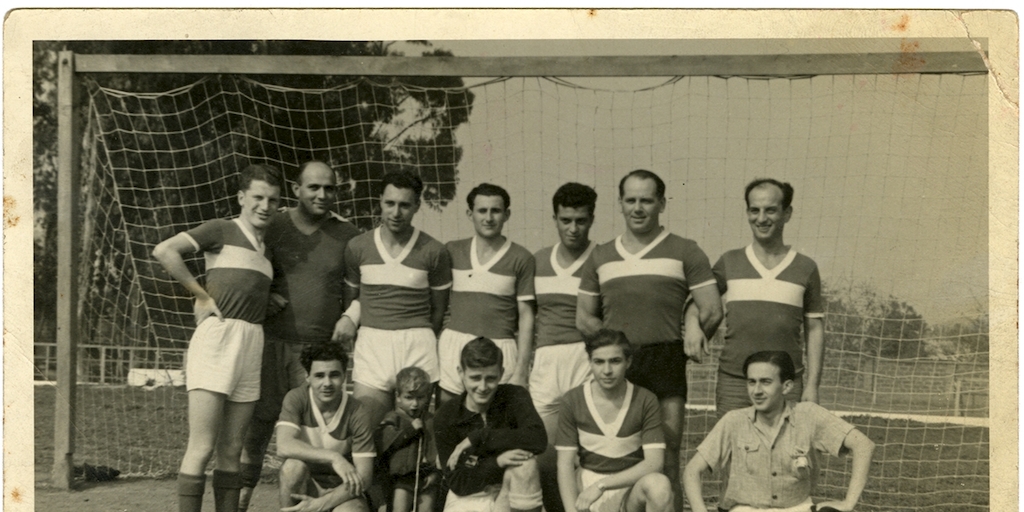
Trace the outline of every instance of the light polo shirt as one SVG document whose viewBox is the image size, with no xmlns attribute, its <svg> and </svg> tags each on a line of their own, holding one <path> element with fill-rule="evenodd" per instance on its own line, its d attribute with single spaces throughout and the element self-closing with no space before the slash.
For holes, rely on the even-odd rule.
<svg viewBox="0 0 1024 512">
<path fill-rule="evenodd" d="M 485 263 L 481 263 L 477 256 L 477 237 L 449 242 L 445 245 L 451 258 L 453 283 L 450 298 L 450 318 L 448 326 L 451 330 L 492 339 L 507 339 L 514 338 L 518 329 L 518 302 L 535 301 L 534 288 L 535 262 L 532 255 L 525 248 L 506 239 L 502 247 Z"/>
<path fill-rule="evenodd" d="M 596 246 L 596 242 L 591 242 L 584 253 L 575 261 L 567 267 L 562 267 L 558 261 L 557 254 L 560 244 L 540 250 L 533 256 L 536 263 L 536 274 L 534 280 L 537 305 L 537 312 L 535 321 L 536 343 L 537 348 L 548 346 L 581 342 L 584 338 L 582 334 L 576 327 L 576 316 L 577 298 L 584 264 Z"/>
<path fill-rule="evenodd" d="M 720 370 L 729 375 L 743 378 L 742 364 L 748 356 L 759 351 L 770 350 L 784 351 L 790 354 L 799 372 L 803 369 L 803 347 L 801 331 L 805 318 L 824 318 L 824 309 L 819 272 L 814 261 L 792 249 L 780 263 L 769 270 L 757 259 L 752 245 L 742 249 L 731 250 L 722 255 L 712 269 L 725 302 L 726 312 L 725 320 L 726 324 L 725 342 L 720 361 Z"/>
<path fill-rule="evenodd" d="M 445 290 L 451 286 L 451 266 L 448 253 L 442 244 L 416 228 L 400 254 L 392 259 L 383 243 L 380 232 L 381 227 L 354 237 L 348 244 L 345 257 L 346 272 L 345 280 L 348 285 L 359 290 L 359 299 L 361 306 L 361 325 L 381 330 L 399 330 L 417 328 L 431 328 L 431 290 Z"/>
<path fill-rule="evenodd" d="M 810 495 L 817 470 L 812 450 L 839 456 L 844 452 L 843 441 L 854 427 L 813 402 L 788 402 L 780 419 L 783 423 L 775 439 L 771 439 L 755 426 L 755 410 L 753 406 L 731 411 L 715 424 L 712 430 L 696 449 L 715 473 L 728 463 L 729 467 L 728 487 L 719 507 L 727 509 L 740 505 L 762 508 L 783 508 L 795 506 L 805 501 Z"/>
<path fill-rule="evenodd" d="M 349 460 L 362 457 L 369 458 L 375 457 L 376 453 L 373 436 L 374 428 L 370 425 L 368 413 L 357 400 L 344 393 L 341 403 L 330 421 L 326 421 L 313 396 L 309 383 L 293 389 L 284 398 L 279 420 L 275 426 L 279 429 L 284 428 L 297 429 L 300 433 L 300 438 L 312 446 L 337 452 Z"/>
<path fill-rule="evenodd" d="M 272 266 L 265 254 L 265 246 L 237 218 L 232 220 L 220 219 L 209 221 L 183 233 L 197 251 L 203 252 L 205 261 L 205 288 L 225 318 L 241 320 L 260 325 L 264 320 L 273 274 Z"/>
</svg>

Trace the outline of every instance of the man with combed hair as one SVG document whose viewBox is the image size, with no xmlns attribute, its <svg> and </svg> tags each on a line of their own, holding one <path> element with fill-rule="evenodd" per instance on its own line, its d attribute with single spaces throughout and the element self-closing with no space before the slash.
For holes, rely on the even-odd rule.
<svg viewBox="0 0 1024 512">
<path fill-rule="evenodd" d="M 444 511 L 449 512 L 482 512 L 508 510 L 515 512 L 540 512 L 542 504 L 539 476 L 535 455 L 543 452 L 547 444 L 544 426 L 532 405 L 529 393 L 521 386 L 499 383 L 503 370 L 502 352 L 492 340 L 481 337 L 470 341 L 462 348 L 458 371 L 465 390 L 460 396 L 443 404 L 437 411 L 435 418 L 435 435 L 439 457 L 450 489 Z"/>
<path fill-rule="evenodd" d="M 341 316 L 347 304 L 343 304 L 344 254 L 348 241 L 360 233 L 356 227 L 332 212 L 336 196 L 336 174 L 325 162 L 313 160 L 301 164 L 292 189 L 298 204 L 271 218 L 265 234 L 268 255 L 274 268 L 270 309 L 264 325 L 265 340 L 261 378 L 261 395 L 249 425 L 241 458 L 242 487 L 239 510 L 246 511 L 254 488 L 258 484 L 263 465 L 264 455 L 280 413 L 282 401 L 288 390 L 303 384 L 308 376 L 299 359 L 302 349 L 311 344 L 341 340 Z"/>
<path fill-rule="evenodd" d="M 345 257 L 348 298 L 359 297 L 360 318 L 343 317 L 343 340 L 355 338 L 355 323 L 361 323 L 353 355 L 353 395 L 371 410 L 372 423 L 376 425 L 393 406 L 395 377 L 401 369 L 411 366 L 421 367 L 435 383 L 440 377 L 437 352 L 437 334 L 441 328 L 447 306 L 449 289 L 452 283 L 450 258 L 442 244 L 411 224 L 419 206 L 424 184 L 419 177 L 405 171 L 389 173 L 382 178 L 381 211 L 381 226 L 353 238 L 348 245 Z"/>
<path fill-rule="evenodd" d="M 534 329 L 534 285 L 535 263 L 529 251 L 502 235 L 503 226 L 511 215 L 509 195 L 502 187 L 484 182 L 471 190 L 467 197 L 467 216 L 472 220 L 475 232 L 473 237 L 446 243 L 446 247 L 451 258 L 453 281 L 450 306 L 450 319 L 438 342 L 441 373 L 442 402 L 461 394 L 463 387 L 457 371 L 462 346 L 477 337 L 485 337 L 494 341 L 502 351 L 506 366 L 500 382 L 526 386 Z"/>
<path fill-rule="evenodd" d="M 726 307 L 726 322 L 725 344 L 720 358 L 716 392 L 716 406 L 719 419 L 729 411 L 750 406 L 741 364 L 750 354 L 765 350 L 781 350 L 787 352 L 796 364 L 797 377 L 793 381 L 787 400 L 817 402 L 824 352 L 824 306 L 818 269 L 814 261 L 783 242 L 783 230 L 792 215 L 793 187 L 773 179 L 757 179 L 748 184 L 745 190 L 747 217 L 754 241 L 744 248 L 731 250 L 722 255 L 713 267 L 719 290 L 723 295 Z M 691 347 L 691 357 L 701 357 L 707 348 Z M 806 347 L 807 361 L 804 365 L 803 352 Z M 695 312 L 688 311 L 687 318 L 695 316 Z"/>
<path fill-rule="evenodd" d="M 180 512 L 201 511 L 207 465 L 216 450 L 216 468 L 213 473 L 215 507 L 218 512 L 237 512 L 241 485 L 239 458 L 246 429 L 260 394 L 260 371 L 264 340 L 262 327 L 269 298 L 273 269 L 265 254 L 264 231 L 277 208 L 280 196 L 280 172 L 273 167 L 258 164 L 246 166 L 240 173 L 237 199 L 241 207 L 240 215 L 232 220 L 213 220 L 163 241 L 154 248 L 153 255 L 173 278 L 195 295 L 195 314 L 197 327 L 189 343 L 186 370 L 186 380 L 188 392 L 189 438 L 178 476 L 178 498 Z M 201 285 L 185 264 L 183 256 L 202 251 L 205 259 L 206 287 Z"/>
<path fill-rule="evenodd" d="M 280 503 L 282 512 L 369 512 L 363 493 L 372 482 L 375 451 L 373 436 L 374 428 L 366 411 L 355 397 L 349 397 L 346 391 L 346 370 L 348 359 L 344 347 L 337 343 L 322 343 L 309 346 L 301 353 L 302 363 L 308 375 L 305 384 L 290 391 L 285 398 L 276 428 L 278 455 L 284 459 L 280 472 Z"/>
<path fill-rule="evenodd" d="M 687 358 L 681 338 L 698 340 L 712 336 L 721 320 L 722 306 L 708 258 L 695 242 L 670 233 L 660 225 L 659 219 L 666 206 L 664 181 L 654 173 L 643 169 L 630 172 L 619 182 L 619 203 L 628 229 L 614 240 L 595 248 L 584 266 L 577 306 L 577 326 L 585 335 L 593 335 L 603 327 L 623 331 L 636 348 L 626 377 L 629 381 L 652 391 L 659 398 L 666 438 L 665 473 L 672 483 L 676 503 L 675 510 L 681 510 L 682 492 L 679 486 L 679 453 L 682 440 L 687 389 L 685 366 Z M 685 304 L 691 296 L 697 307 L 699 322 L 686 323 L 685 333 L 680 333 Z"/>
<path fill-rule="evenodd" d="M 536 274 L 534 279 L 537 305 L 535 348 L 534 360 L 530 376 L 530 390 L 534 405 L 545 425 L 549 443 L 554 443 L 562 395 L 585 382 L 591 373 L 583 336 L 576 327 L 576 307 L 582 267 L 596 244 L 589 239 L 589 232 L 594 220 L 597 194 L 591 187 L 571 181 L 559 187 L 552 198 L 553 218 L 559 239 L 558 243 L 535 252 Z M 557 485 L 555 451 L 551 445 L 539 459 L 544 495 L 544 506 L 547 512 L 559 512 L 562 504 Z"/>
<path fill-rule="evenodd" d="M 632 347 L 622 332 L 603 329 L 585 342 L 593 379 L 572 390 L 564 398 L 560 414 L 556 446 L 558 453 L 558 481 L 564 507 L 568 511 L 613 512 L 671 512 L 673 503 L 672 485 L 662 472 L 665 446 L 659 404 L 652 392 L 626 381 L 625 374 L 631 363 Z M 580 467 L 578 473 L 574 464 L 578 455 Z"/>
<path fill-rule="evenodd" d="M 875 444 L 854 427 L 813 402 L 786 401 L 785 394 L 790 391 L 796 378 L 793 361 L 785 351 L 762 351 L 747 357 L 743 364 L 748 394 L 754 405 L 726 413 L 699 446 L 683 472 L 687 499 L 694 512 L 707 512 L 703 499 L 701 479 L 703 472 L 728 469 L 728 484 L 718 509 L 734 512 L 770 511 L 774 512 L 851 511 L 857 503 L 866 483 Z M 812 454 L 815 450 L 837 456 L 850 452 L 853 458 L 850 483 L 844 500 L 824 502 L 814 506 L 810 496 L 818 467 Z"/>
</svg>

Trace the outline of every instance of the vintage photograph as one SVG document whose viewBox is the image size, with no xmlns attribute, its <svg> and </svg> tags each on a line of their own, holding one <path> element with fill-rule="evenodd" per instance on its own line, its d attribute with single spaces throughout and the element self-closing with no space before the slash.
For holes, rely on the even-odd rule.
<svg viewBox="0 0 1024 512">
<path fill-rule="evenodd" d="M 986 36 L 957 37 L 941 17 L 879 11 L 849 16 L 849 23 L 882 23 L 845 38 L 799 30 L 700 37 L 653 28 L 646 38 L 635 34 L 654 18 L 623 14 L 623 31 L 582 31 L 582 37 L 537 37 L 504 17 L 497 36 L 400 30 L 391 38 L 260 29 L 260 38 L 206 28 L 190 35 L 34 36 L 20 44 L 31 55 L 32 129 L 21 134 L 30 144 L 30 198 L 4 194 L 31 210 L 32 255 L 20 273 L 34 304 L 18 318 L 25 361 L 13 360 L 6 340 L 7 405 L 16 374 L 30 434 L 20 502 L 5 482 L 5 506 L 52 511 L 585 511 L 987 511 L 1016 498 L 1016 472 L 999 475 L 1016 457 L 1016 421 L 1016 375 L 1015 326 L 1016 260 L 1000 262 L 1007 225 L 1016 233 L 1016 155 L 993 155 L 995 109 L 1018 91 L 994 86 L 993 56 L 1006 47 Z M 286 23 L 299 23 L 313 12 L 290 11 Z"/>
</svg>

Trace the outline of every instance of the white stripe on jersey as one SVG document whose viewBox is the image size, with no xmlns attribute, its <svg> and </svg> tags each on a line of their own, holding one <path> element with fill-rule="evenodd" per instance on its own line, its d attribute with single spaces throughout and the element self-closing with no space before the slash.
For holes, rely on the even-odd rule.
<svg viewBox="0 0 1024 512">
<path fill-rule="evenodd" d="M 396 260 L 385 263 L 360 266 L 361 279 L 361 285 L 388 285 L 416 289 L 424 289 L 429 288 L 429 276 L 427 271 L 411 268 L 403 265 Z"/>
<path fill-rule="evenodd" d="M 568 276 L 534 277 L 535 292 L 539 295 L 554 294 L 562 294 L 576 296 L 581 280 L 579 277 L 574 277 Z"/>
<path fill-rule="evenodd" d="M 805 286 L 775 279 L 728 279 L 727 284 L 727 291 L 725 295 L 725 302 L 740 301 L 759 301 L 785 304 L 799 308 L 803 308 L 803 299 L 805 291 Z"/>
<path fill-rule="evenodd" d="M 633 453 L 641 448 L 641 433 L 639 432 L 627 437 L 617 437 L 614 435 L 602 435 L 590 433 L 582 430 L 578 430 L 579 438 L 579 445 L 584 449 L 608 458 L 620 458 Z"/>
<path fill-rule="evenodd" d="M 475 292 L 501 296 L 516 296 L 516 277 L 495 274 L 485 270 L 476 269 L 472 270 L 460 270 L 452 269 L 453 281 L 452 292 Z"/>
<path fill-rule="evenodd" d="M 598 268 L 599 283 L 603 284 L 617 278 L 647 275 L 660 276 L 685 281 L 682 261 L 669 258 L 654 258 L 650 259 L 643 259 L 607 262 Z"/>
<path fill-rule="evenodd" d="M 261 254 L 251 250 L 233 245 L 223 245 L 219 253 L 209 252 L 204 253 L 207 272 L 208 271 L 215 268 L 226 269 L 242 269 L 256 271 L 261 273 L 272 279 L 273 277 L 273 271 L 272 266 L 269 260 Z"/>
</svg>

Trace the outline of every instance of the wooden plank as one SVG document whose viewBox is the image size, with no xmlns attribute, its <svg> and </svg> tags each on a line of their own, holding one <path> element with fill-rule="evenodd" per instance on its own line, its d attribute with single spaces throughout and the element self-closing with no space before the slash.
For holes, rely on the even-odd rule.
<svg viewBox="0 0 1024 512">
<path fill-rule="evenodd" d="M 64 490 L 70 488 L 73 481 L 74 424 L 76 396 L 76 347 L 78 326 L 77 309 L 78 302 L 77 277 L 77 247 L 79 240 L 76 218 L 79 194 L 78 160 L 79 134 L 75 112 L 74 54 L 68 51 L 61 51 L 58 57 L 58 113 L 57 248 L 57 388 L 55 410 L 53 485 Z"/>
<path fill-rule="evenodd" d="M 337 56 L 229 55 L 77 55 L 75 63 L 76 72 L 247 74 L 362 75 L 496 77 L 507 76 L 558 76 L 562 77 L 605 76 L 777 76 L 833 74 L 956 73 L 987 73 L 987 67 L 978 52 L 897 52 L 889 53 L 734 55 L 548 57 L 383 57 Z"/>
</svg>

